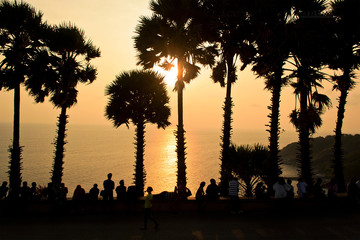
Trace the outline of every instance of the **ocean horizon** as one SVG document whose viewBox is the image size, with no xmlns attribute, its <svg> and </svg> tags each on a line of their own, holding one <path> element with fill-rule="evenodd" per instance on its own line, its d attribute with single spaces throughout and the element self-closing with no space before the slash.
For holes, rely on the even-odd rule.
<svg viewBox="0 0 360 240">
<path fill-rule="evenodd" d="M 135 127 L 121 127 L 117 129 L 106 125 L 79 125 L 68 123 L 64 161 L 64 170 L 63 181 L 69 190 L 68 197 L 72 197 L 75 188 L 79 183 L 87 193 L 96 182 L 102 190 L 102 183 L 106 178 L 107 174 L 111 172 L 116 186 L 122 178 L 126 186 L 133 185 L 133 180 L 135 157 Z M 155 194 L 164 191 L 173 191 L 176 184 L 176 140 L 174 134 L 175 128 L 159 129 L 153 126 L 147 126 L 145 136 L 145 150 L 144 165 L 146 173 L 146 181 L 145 186 L 152 186 Z M 22 180 L 29 183 L 34 182 L 41 186 L 46 186 L 50 179 L 55 147 L 53 143 L 56 135 L 56 125 L 23 123 L 21 127 L 20 143 L 23 147 L 22 160 Z M 187 185 L 194 195 L 200 183 L 204 180 L 207 185 L 212 177 L 218 182 L 220 177 L 220 143 L 221 130 L 207 129 L 187 130 L 185 135 L 186 139 L 186 159 Z M 8 181 L 9 155 L 8 148 L 12 143 L 12 123 L 0 123 L 0 181 Z M 267 131 L 239 130 L 234 129 L 231 142 L 238 145 L 247 144 L 252 145 L 256 143 L 268 145 L 268 135 Z M 297 133 L 280 133 L 280 144 L 281 148 L 292 142 L 297 141 Z M 295 177 L 298 171 L 290 166 L 283 166 L 283 176 L 290 177 Z"/>
</svg>

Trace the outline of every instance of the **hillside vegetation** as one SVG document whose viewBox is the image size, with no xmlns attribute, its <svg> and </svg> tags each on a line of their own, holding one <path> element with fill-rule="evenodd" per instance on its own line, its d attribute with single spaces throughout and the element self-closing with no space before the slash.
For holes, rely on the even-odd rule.
<svg viewBox="0 0 360 240">
<path fill-rule="evenodd" d="M 334 136 L 328 136 L 326 137 L 319 137 L 311 139 L 311 150 L 313 173 L 316 175 L 322 176 L 330 179 L 333 175 L 333 154 Z M 360 134 L 354 135 L 343 135 L 343 151 L 344 155 L 343 160 L 345 177 L 347 181 L 355 176 L 360 177 Z M 284 164 L 288 165 L 297 166 L 298 143 L 294 142 L 284 147 L 280 152 L 280 156 Z"/>
</svg>

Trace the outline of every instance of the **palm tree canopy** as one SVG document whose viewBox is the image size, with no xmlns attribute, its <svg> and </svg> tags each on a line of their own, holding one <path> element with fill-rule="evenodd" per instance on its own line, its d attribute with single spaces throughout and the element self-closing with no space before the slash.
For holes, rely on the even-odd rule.
<svg viewBox="0 0 360 240">
<path fill-rule="evenodd" d="M 106 94 L 109 98 L 105 114 L 108 120 L 112 120 L 115 127 L 119 127 L 120 125 L 124 124 L 128 127 L 130 121 L 135 125 L 143 121 L 157 124 L 158 128 L 164 128 L 171 124 L 168 120 L 170 115 L 169 100 L 167 93 L 165 84 L 163 81 L 163 77 L 157 73 L 149 70 L 145 71 L 138 71 L 124 72 L 117 76 L 115 80 L 111 84 L 106 87 Z"/>
<path fill-rule="evenodd" d="M 353 73 L 354 70 L 359 69 L 360 63 L 360 28 L 354 27 L 354 23 L 359 22 L 360 18 L 357 10 L 360 8 L 360 1 L 352 0 L 336 0 L 331 2 L 332 14 L 335 18 L 336 22 L 334 34 L 334 46 L 331 50 L 333 54 L 329 66 L 332 69 L 341 69 L 349 72 L 349 76 L 336 76 L 332 78 L 336 84 L 334 88 L 342 90 L 349 90 L 356 84 L 352 79 L 355 77 Z"/>
<path fill-rule="evenodd" d="M 50 101 L 57 107 L 64 107 L 68 108 L 77 103 L 77 92 L 76 87 L 79 82 L 84 83 L 91 83 L 96 79 L 97 71 L 95 67 L 89 61 L 100 56 L 100 49 L 94 46 L 91 40 L 86 40 L 84 31 L 69 23 L 70 24 L 62 24 L 58 26 L 54 26 L 49 32 L 49 40 L 48 44 L 50 51 L 50 61 L 53 72 L 51 74 L 49 69 L 47 75 L 53 79 L 45 82 L 45 89 L 48 89 L 51 96 Z"/>
<path fill-rule="evenodd" d="M 226 72 L 229 75 L 228 80 L 232 83 L 236 81 L 235 67 L 237 58 L 239 57 L 242 63 L 241 70 L 245 69 L 248 64 L 250 64 L 255 53 L 255 49 L 252 43 L 251 38 L 252 33 L 249 19 L 249 6 L 247 1 L 225 0 L 218 0 L 214 1 L 210 0 L 208 1 L 204 1 L 204 7 L 208 16 L 204 21 L 205 28 L 212 33 L 206 35 L 207 37 L 210 35 L 210 39 L 218 43 L 219 47 L 220 56 L 216 63 L 211 76 L 215 83 L 219 83 L 223 88 L 225 85 Z M 227 69 L 227 65 L 230 69 Z"/>
<path fill-rule="evenodd" d="M 152 0 L 150 3 L 150 8 L 153 12 L 152 17 L 141 17 L 139 24 L 136 29 L 135 46 L 138 52 L 138 64 L 143 66 L 146 69 L 152 68 L 155 65 L 159 65 L 165 68 L 175 59 L 180 59 L 184 69 L 184 75 L 181 76 L 183 81 L 188 83 L 198 76 L 200 69 L 195 63 L 212 65 L 215 52 L 215 48 L 209 44 L 205 44 L 201 34 L 201 27 L 195 19 L 199 15 L 200 9 L 200 0 Z"/>
<path fill-rule="evenodd" d="M 34 55 L 39 47 L 43 45 L 43 40 L 46 24 L 42 22 L 42 13 L 37 11 L 27 3 L 23 2 L 18 3 L 17 1 L 12 3 L 8 1 L 2 1 L 0 5 L 0 52 L 3 57 L 0 63 L 0 89 L 12 90 L 17 85 L 24 82 L 29 71 L 29 65 L 32 61 Z"/>
</svg>

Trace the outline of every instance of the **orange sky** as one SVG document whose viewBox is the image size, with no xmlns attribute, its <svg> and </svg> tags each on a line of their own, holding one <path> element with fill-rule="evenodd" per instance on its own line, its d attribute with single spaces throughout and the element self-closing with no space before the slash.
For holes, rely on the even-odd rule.
<svg viewBox="0 0 360 240">
<path fill-rule="evenodd" d="M 133 39 L 135 28 L 141 15 L 149 15 L 148 0 L 133 0 L 129 1 L 109 0 L 28 0 L 29 3 L 44 13 L 43 19 L 52 24 L 57 24 L 63 22 L 72 22 L 85 31 L 86 35 L 91 38 L 96 46 L 101 47 L 102 57 L 92 62 L 98 69 L 98 78 L 93 84 L 79 86 L 78 104 L 68 112 L 70 124 L 112 124 L 104 118 L 104 111 L 107 100 L 104 94 L 105 86 L 115 79 L 115 76 L 121 72 L 136 69 L 136 54 Z M 197 128 L 221 128 L 223 111 L 222 107 L 225 95 L 225 89 L 212 82 L 209 69 L 204 69 L 199 77 L 186 87 L 184 94 L 184 113 L 185 129 L 189 130 Z M 268 120 L 267 116 L 269 112 L 267 108 L 270 102 L 270 93 L 264 90 L 264 79 L 257 79 L 251 72 L 249 68 L 238 74 L 238 80 L 233 89 L 233 99 L 235 106 L 233 110 L 233 125 L 234 129 L 264 130 L 264 135 Z M 22 87 L 21 104 L 21 123 L 42 123 L 55 124 L 59 109 L 54 109 L 50 103 L 35 104 Z M 344 133 L 359 133 L 358 121 L 360 110 L 358 102 L 360 95 L 360 88 L 356 87 L 349 95 L 344 124 Z M 294 98 L 291 87 L 283 89 L 281 107 L 281 127 L 288 132 L 295 132 L 294 128 L 289 122 L 288 116 L 294 106 Z M 324 123 L 319 132 L 326 134 L 331 133 L 335 127 L 336 111 L 338 92 L 333 92 L 330 84 L 326 83 L 326 88 L 323 92 L 332 98 L 333 108 L 327 111 L 323 118 Z M 0 95 L 0 109 L 1 113 L 0 122 L 11 122 L 13 115 L 13 93 L 2 91 Z M 176 127 L 176 95 L 172 90 L 173 86 L 169 86 L 169 93 L 171 97 L 171 104 L 172 112 L 171 121 Z"/>
</svg>

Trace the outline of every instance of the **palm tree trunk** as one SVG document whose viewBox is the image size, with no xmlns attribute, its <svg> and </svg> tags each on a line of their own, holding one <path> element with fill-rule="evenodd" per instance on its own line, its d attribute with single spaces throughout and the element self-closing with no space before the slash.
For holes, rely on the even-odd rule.
<svg viewBox="0 0 360 240">
<path fill-rule="evenodd" d="M 221 139 L 222 139 L 221 150 L 221 168 L 220 173 L 221 177 L 220 182 L 221 191 L 221 195 L 226 196 L 228 193 L 228 184 L 231 178 L 232 174 L 232 170 L 229 161 L 228 153 L 230 145 L 231 138 L 231 134 L 232 126 L 231 128 L 232 116 L 232 107 L 233 105 L 231 95 L 231 87 L 234 80 L 230 78 L 233 76 L 235 70 L 232 64 L 232 57 L 230 62 L 227 63 L 228 67 L 228 73 L 226 86 L 226 96 L 224 104 L 224 112 L 223 133 Z"/>
<path fill-rule="evenodd" d="M 62 106 L 60 115 L 58 118 L 58 130 L 56 142 L 55 141 L 56 147 L 54 161 L 52 175 L 52 182 L 54 186 L 58 186 L 60 185 L 62 181 L 63 171 L 63 166 L 64 150 L 65 152 L 64 145 L 66 144 L 65 140 L 66 134 L 66 125 L 68 121 L 67 120 L 68 116 L 66 114 L 67 108 Z"/>
<path fill-rule="evenodd" d="M 178 95 L 178 122 L 176 134 L 177 140 L 177 158 L 178 162 L 177 183 L 178 190 L 180 194 L 185 194 L 187 182 L 186 177 L 185 150 L 185 139 L 184 135 L 185 133 L 183 125 L 183 90 L 184 86 L 183 79 L 183 67 L 182 62 L 179 58 L 178 61 L 178 87 L 177 91 Z"/>
<path fill-rule="evenodd" d="M 310 192 L 312 189 L 313 184 L 312 173 L 311 163 L 310 148 L 310 132 L 309 127 L 306 120 L 307 118 L 308 105 L 307 104 L 307 95 L 306 91 L 302 90 L 300 94 L 300 105 L 301 105 L 300 109 L 299 130 L 298 128 L 299 134 L 300 156 L 300 174 L 302 178 L 304 178 L 308 185 L 308 188 Z"/>
<path fill-rule="evenodd" d="M 342 90 L 341 93 L 339 100 L 339 103 L 337 115 L 337 119 L 335 133 L 334 154 L 334 173 L 335 179 L 338 185 L 339 191 L 340 192 L 346 192 L 346 186 L 344 177 L 343 166 L 343 162 L 342 139 L 342 128 L 345 110 L 346 99 L 348 94 L 348 90 Z"/>
<path fill-rule="evenodd" d="M 144 154 L 145 142 L 144 138 L 145 130 L 145 124 L 144 120 L 143 120 L 138 123 L 137 122 L 136 135 L 136 156 L 135 173 L 135 177 L 134 181 L 138 194 L 138 196 L 144 196 L 144 189 L 145 177 L 146 175 L 144 169 Z"/>
<path fill-rule="evenodd" d="M 279 154 L 279 115 L 280 101 L 282 81 L 281 76 L 282 78 L 282 69 L 275 72 L 275 78 L 274 84 L 272 90 L 272 95 L 271 104 L 270 108 L 271 112 L 269 116 L 270 120 L 270 130 L 267 130 L 270 132 L 269 143 L 269 149 L 270 153 L 269 160 L 269 168 L 270 166 L 267 182 L 266 184 L 269 186 L 273 186 L 273 185 L 277 180 L 280 174 L 281 174 Z"/>
<path fill-rule="evenodd" d="M 14 91 L 14 111 L 13 134 L 13 142 L 12 147 L 9 148 L 10 155 L 11 161 L 10 159 L 9 176 L 9 184 L 10 188 L 9 195 L 10 198 L 18 198 L 19 196 L 20 188 L 22 179 L 21 178 L 21 154 L 22 150 L 20 146 L 20 89 L 20 83 L 15 86 Z"/>
</svg>

